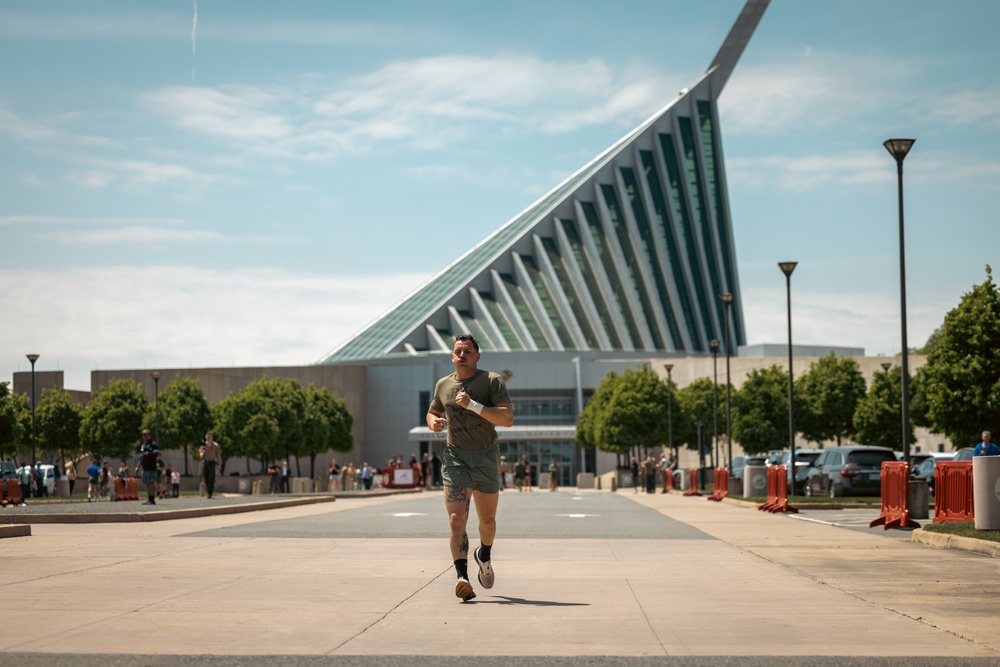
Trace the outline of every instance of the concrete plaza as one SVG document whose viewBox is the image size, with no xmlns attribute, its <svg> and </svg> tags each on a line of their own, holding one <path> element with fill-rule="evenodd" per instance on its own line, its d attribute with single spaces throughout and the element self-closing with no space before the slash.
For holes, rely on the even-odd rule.
<svg viewBox="0 0 1000 667">
<path fill-rule="evenodd" d="M 0 539 L 0 590 L 6 603 L 0 613 L 0 664 L 267 664 L 266 656 L 283 656 L 293 664 L 432 664 L 473 655 L 472 663 L 525 655 L 512 664 L 854 664 L 1000 664 L 998 558 L 915 543 L 902 531 L 852 530 L 682 495 L 565 491 L 502 494 L 494 558 L 498 584 L 489 591 L 473 582 L 479 597 L 465 605 L 454 597 L 454 576 L 446 541 L 447 526 L 440 492 L 341 498 L 334 502 L 152 522 L 32 524 L 30 536 Z M 477 545 L 474 509 L 469 538 Z"/>
</svg>

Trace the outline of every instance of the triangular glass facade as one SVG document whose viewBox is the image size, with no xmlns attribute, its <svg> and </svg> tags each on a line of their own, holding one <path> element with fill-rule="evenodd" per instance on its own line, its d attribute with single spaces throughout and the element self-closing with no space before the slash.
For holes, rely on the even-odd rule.
<svg viewBox="0 0 1000 667">
<path fill-rule="evenodd" d="M 767 0 L 749 0 L 708 72 L 660 111 L 496 231 L 369 326 L 329 354 L 321 363 L 348 363 L 436 351 L 450 351 L 453 334 L 473 332 L 485 351 L 610 351 L 689 354 L 708 354 L 710 339 L 719 339 L 724 353 L 724 310 L 718 295 L 728 292 L 734 295 L 729 318 L 733 350 L 746 342 L 716 100 L 767 5 Z"/>
</svg>

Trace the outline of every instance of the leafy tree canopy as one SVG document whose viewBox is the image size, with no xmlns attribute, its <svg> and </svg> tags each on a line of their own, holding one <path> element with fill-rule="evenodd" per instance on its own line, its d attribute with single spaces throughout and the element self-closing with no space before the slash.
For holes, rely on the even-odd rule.
<svg viewBox="0 0 1000 667">
<path fill-rule="evenodd" d="M 838 357 L 832 352 L 813 364 L 795 383 L 795 427 L 806 439 L 817 443 L 835 439 L 840 446 L 842 438 L 851 438 L 854 434 L 854 415 L 858 402 L 866 395 L 866 383 L 856 359 L 848 357 Z"/>
<path fill-rule="evenodd" d="M 67 459 L 77 459 L 82 455 L 80 435 L 83 411 L 73 400 L 70 392 L 62 389 L 50 389 L 43 392 L 36 411 L 36 429 L 39 447 L 46 452 L 55 453 L 58 458 Z"/>
<path fill-rule="evenodd" d="M 789 440 L 788 433 L 788 407 L 787 372 L 778 365 L 773 365 L 767 368 L 752 370 L 736 396 L 736 407 L 732 425 L 734 438 L 747 454 L 763 454 L 772 449 L 784 447 Z"/>
<path fill-rule="evenodd" d="M 22 425 L 22 415 L 25 411 L 30 409 L 26 395 L 18 395 L 11 393 L 9 382 L 0 382 L 0 458 L 6 459 L 16 454 L 26 438 L 30 438 L 30 432 L 26 435 L 25 430 Z"/>
<path fill-rule="evenodd" d="M 885 372 L 876 372 L 867 394 L 858 404 L 854 418 L 854 426 L 858 441 L 864 445 L 888 447 L 898 451 L 903 449 L 901 413 L 902 409 L 901 392 L 901 368 L 896 366 Z M 910 432 L 910 444 L 916 442 L 911 419 Z"/>
<path fill-rule="evenodd" d="M 141 384 L 129 379 L 116 379 L 101 388 L 84 410 L 80 432 L 81 446 L 98 458 L 109 457 L 117 460 L 130 461 L 136 449 L 136 444 L 140 437 L 143 418 L 149 404 Z"/>
<path fill-rule="evenodd" d="M 143 422 L 144 427 L 158 432 L 158 444 L 161 449 L 186 449 L 188 454 L 195 455 L 206 432 L 212 429 L 213 420 L 210 406 L 204 394 L 199 380 L 182 376 L 173 380 L 159 394 L 156 403 L 149 403 Z M 227 451 L 223 448 L 223 456 L 227 456 Z M 157 413 L 159 424 L 157 430 Z"/>
<path fill-rule="evenodd" d="M 928 415 L 935 431 L 945 434 L 957 447 L 966 446 L 979 441 L 982 430 L 997 431 L 1000 427 L 1000 293 L 993 281 L 991 267 L 987 266 L 985 281 L 963 296 L 959 305 L 946 315 L 937 344 L 929 354 L 924 373 Z"/>
</svg>

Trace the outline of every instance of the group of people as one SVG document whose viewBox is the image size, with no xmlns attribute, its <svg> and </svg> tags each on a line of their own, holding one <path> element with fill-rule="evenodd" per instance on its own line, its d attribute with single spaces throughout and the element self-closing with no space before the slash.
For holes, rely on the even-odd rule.
<svg viewBox="0 0 1000 667">
<path fill-rule="evenodd" d="M 665 453 L 661 454 L 658 460 L 653 454 L 649 453 L 640 461 L 632 456 L 630 464 L 630 471 L 632 478 L 633 493 L 637 493 L 643 487 L 646 493 L 656 493 L 657 478 L 662 479 L 664 493 L 668 486 L 668 480 L 676 466 L 675 462 Z"/>
</svg>

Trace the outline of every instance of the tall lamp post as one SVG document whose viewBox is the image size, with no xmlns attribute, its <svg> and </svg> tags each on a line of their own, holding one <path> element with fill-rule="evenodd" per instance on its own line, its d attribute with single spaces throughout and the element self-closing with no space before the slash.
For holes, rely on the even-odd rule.
<svg viewBox="0 0 1000 667">
<path fill-rule="evenodd" d="M 731 413 L 731 390 L 730 367 L 731 348 L 729 318 L 729 311 L 734 296 L 730 293 L 725 293 L 718 296 L 724 305 L 724 335 L 726 358 L 726 420 L 727 442 L 727 467 L 731 472 L 732 462 L 732 436 Z"/>
<path fill-rule="evenodd" d="M 788 401 L 790 461 L 789 465 L 791 489 L 790 494 L 795 495 L 795 469 L 796 461 L 795 454 L 793 386 L 793 359 L 790 282 L 792 274 L 798 262 L 779 262 L 778 265 L 786 277 L 787 309 L 788 337 Z"/>
<path fill-rule="evenodd" d="M 150 374 L 152 379 L 154 380 L 154 403 L 155 417 L 154 426 L 155 440 L 158 447 L 160 444 L 159 433 L 158 426 L 159 428 L 158 407 L 158 382 L 160 378 L 160 374 L 157 370 Z"/>
<path fill-rule="evenodd" d="M 718 349 L 720 344 L 717 339 L 712 339 L 709 343 L 713 360 L 713 457 L 712 462 L 714 467 L 719 466 L 718 451 L 718 416 L 717 393 L 717 367 Z"/>
<path fill-rule="evenodd" d="M 909 399 L 908 392 L 909 379 L 908 372 L 907 312 L 906 303 L 904 223 L 903 194 L 903 162 L 915 141 L 914 139 L 889 139 L 884 142 L 884 146 L 897 162 L 900 263 L 901 323 L 902 352 L 901 357 L 901 415 L 904 459 L 909 465 L 910 461 Z"/>
<path fill-rule="evenodd" d="M 578 355 L 570 360 L 575 366 L 576 396 L 576 405 L 577 411 L 576 418 L 578 422 L 583 410 L 583 401 L 581 375 L 581 360 Z M 586 454 L 577 442 L 577 449 L 580 455 L 581 467 L 582 472 L 586 473 Z"/>
<path fill-rule="evenodd" d="M 668 388 L 668 449 L 673 455 L 672 436 L 672 375 L 671 375 L 674 364 L 665 364 L 664 367 L 667 372 L 668 380 L 667 384 Z M 666 480 L 664 490 L 666 492 Z"/>
<path fill-rule="evenodd" d="M 30 468 L 32 476 L 32 482 L 34 482 L 36 459 L 36 437 L 35 414 L 36 395 L 35 382 L 35 363 L 39 358 L 40 354 L 26 354 L 27 358 L 31 364 L 31 416 L 32 438 L 32 454 L 29 468 Z"/>
</svg>

